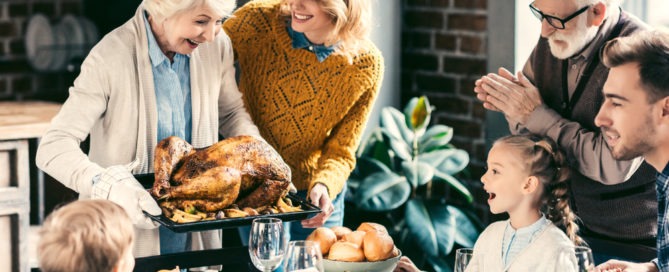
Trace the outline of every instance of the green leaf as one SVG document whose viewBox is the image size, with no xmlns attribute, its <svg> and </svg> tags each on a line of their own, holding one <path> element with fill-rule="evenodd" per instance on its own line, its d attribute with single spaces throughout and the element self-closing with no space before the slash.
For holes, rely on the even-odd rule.
<svg viewBox="0 0 669 272">
<path fill-rule="evenodd" d="M 368 176 L 378 172 L 393 172 L 387 166 L 378 160 L 373 158 L 365 157 L 361 157 L 356 160 L 356 165 L 354 169 L 350 175 L 359 179 L 363 179 Z"/>
<path fill-rule="evenodd" d="M 442 254 L 447 254 L 452 250 L 454 243 L 454 239 L 456 227 L 455 217 L 450 214 L 446 206 L 434 201 L 426 202 L 421 199 L 411 199 L 407 204 L 405 212 L 407 219 L 407 225 L 411 233 L 426 254 L 430 256 L 438 256 Z"/>
<path fill-rule="evenodd" d="M 430 121 L 431 109 L 428 98 L 426 96 L 422 96 L 418 98 L 414 97 L 407 104 L 404 109 L 404 115 L 407 117 L 405 121 L 408 128 L 412 129 L 416 134 L 418 136 L 422 135 Z"/>
<path fill-rule="evenodd" d="M 437 170 L 445 173 L 451 175 L 457 173 L 461 171 L 466 167 L 469 162 L 469 155 L 464 150 L 456 149 L 445 149 L 424 153 L 418 155 L 418 160 L 429 164 L 433 166 Z"/>
<path fill-rule="evenodd" d="M 417 97 L 412 97 L 407 103 L 404 108 L 403 113 L 406 117 L 411 117 L 412 117 L 414 110 L 419 102 L 419 98 Z M 414 130 L 416 126 L 414 120 L 413 122 L 413 118 L 405 118 L 405 122 L 408 128 Z"/>
<path fill-rule="evenodd" d="M 420 153 L 424 153 L 432 151 L 440 148 L 448 144 L 451 140 L 453 136 L 453 128 L 443 125 L 434 125 L 427 130 L 425 134 L 421 136 L 419 143 Z"/>
<path fill-rule="evenodd" d="M 436 180 L 442 180 L 448 183 L 461 194 L 463 195 L 468 202 L 468 203 L 472 203 L 473 201 L 473 197 L 467 188 L 458 180 L 452 176 L 448 174 L 439 171 L 435 171 L 434 176 L 434 177 L 439 178 Z"/>
<path fill-rule="evenodd" d="M 383 137 L 381 133 L 381 128 L 378 127 L 373 129 L 371 133 L 365 138 L 361 142 L 356 153 L 356 157 L 368 156 L 372 156 L 376 145 L 380 142 L 383 143 Z"/>
<path fill-rule="evenodd" d="M 407 126 L 405 122 L 406 118 L 401 112 L 394 108 L 390 107 L 386 107 L 381 111 L 380 124 L 381 127 L 389 132 L 391 136 L 398 140 L 402 140 L 405 144 L 409 145 L 413 140 L 414 136 L 414 132 Z"/>
<path fill-rule="evenodd" d="M 404 175 L 411 184 L 413 188 L 427 184 L 433 178 L 434 174 L 434 168 L 430 165 L 426 163 L 415 161 L 403 161 L 402 166 Z"/>
<path fill-rule="evenodd" d="M 412 199 L 407 202 L 405 211 L 405 215 L 407 218 L 407 225 L 413 237 L 427 255 L 433 256 L 437 256 L 439 252 L 439 247 L 437 239 L 437 234 L 434 226 L 432 222 L 432 218 L 421 199 Z"/>
<path fill-rule="evenodd" d="M 456 230 L 454 239 L 456 243 L 464 247 L 473 247 L 479 235 L 478 229 L 469 218 L 469 217 L 458 208 L 454 206 L 448 206 L 449 213 L 453 215 L 455 219 L 456 223 Z"/>
<path fill-rule="evenodd" d="M 391 172 L 379 172 L 366 177 L 358 188 L 355 195 L 355 202 L 360 209 L 371 211 L 386 211 L 394 209 L 402 205 L 410 197 L 411 187 L 405 178 Z"/>
<path fill-rule="evenodd" d="M 400 139 L 395 138 L 388 132 L 384 128 L 383 132 L 384 138 L 385 143 L 390 146 L 395 155 L 403 160 L 412 160 L 411 150 L 410 146 L 405 142 Z"/>
</svg>

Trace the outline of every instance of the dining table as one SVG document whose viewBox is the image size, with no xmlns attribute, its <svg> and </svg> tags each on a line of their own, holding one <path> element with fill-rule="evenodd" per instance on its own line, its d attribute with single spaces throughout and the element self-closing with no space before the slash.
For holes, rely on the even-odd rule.
<svg viewBox="0 0 669 272">
<path fill-rule="evenodd" d="M 177 267 L 182 268 L 191 268 L 213 266 L 222 266 L 222 271 L 248 271 L 259 272 L 252 263 L 250 257 L 247 247 L 242 246 L 217 249 L 202 250 L 168 254 L 153 256 L 136 258 L 134 271 L 141 272 L 154 272 L 163 269 L 171 270 Z"/>
</svg>

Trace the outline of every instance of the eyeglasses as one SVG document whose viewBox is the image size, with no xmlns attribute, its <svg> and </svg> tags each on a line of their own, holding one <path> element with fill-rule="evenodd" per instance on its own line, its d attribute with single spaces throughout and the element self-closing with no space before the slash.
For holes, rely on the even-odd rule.
<svg viewBox="0 0 669 272">
<path fill-rule="evenodd" d="M 582 8 L 570 15 L 562 19 L 557 17 L 545 14 L 535 7 L 534 7 L 533 3 L 529 5 L 531 11 L 537 19 L 538 18 L 541 22 L 544 18 L 548 24 L 557 29 L 565 29 L 565 24 L 572 19 L 576 17 L 587 10 L 590 6 L 589 5 Z"/>
</svg>

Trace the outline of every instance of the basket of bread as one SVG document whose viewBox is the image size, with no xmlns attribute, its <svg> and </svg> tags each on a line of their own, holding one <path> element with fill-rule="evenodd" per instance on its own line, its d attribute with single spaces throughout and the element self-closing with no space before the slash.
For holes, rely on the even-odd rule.
<svg viewBox="0 0 669 272">
<path fill-rule="evenodd" d="M 330 228 L 322 227 L 315 229 L 307 238 L 307 240 L 318 242 L 323 258 L 323 267 L 326 272 L 343 271 L 357 272 L 374 271 L 393 271 L 397 263 L 401 256 L 401 252 L 394 244 L 393 240 L 388 233 L 384 226 L 376 223 L 364 222 L 354 231 L 346 227 L 334 227 Z"/>
</svg>

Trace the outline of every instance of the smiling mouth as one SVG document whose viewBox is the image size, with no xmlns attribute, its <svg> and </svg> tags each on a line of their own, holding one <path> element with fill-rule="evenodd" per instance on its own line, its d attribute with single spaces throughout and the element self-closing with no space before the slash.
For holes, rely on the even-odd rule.
<svg viewBox="0 0 669 272">
<path fill-rule="evenodd" d="M 186 39 L 186 41 L 190 44 L 194 46 L 198 46 L 200 43 L 201 45 L 201 43 L 191 39 Z"/>
<path fill-rule="evenodd" d="M 620 135 L 606 131 L 603 130 L 602 132 L 606 140 L 610 146 L 612 146 L 620 139 Z"/>
<path fill-rule="evenodd" d="M 303 15 L 295 13 L 293 13 L 293 18 L 298 20 L 301 21 L 306 21 L 314 17 L 310 15 Z"/>
</svg>

